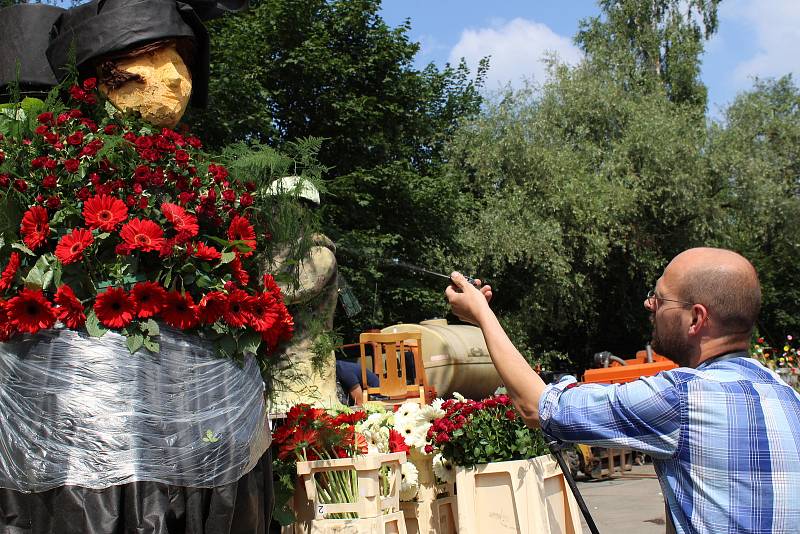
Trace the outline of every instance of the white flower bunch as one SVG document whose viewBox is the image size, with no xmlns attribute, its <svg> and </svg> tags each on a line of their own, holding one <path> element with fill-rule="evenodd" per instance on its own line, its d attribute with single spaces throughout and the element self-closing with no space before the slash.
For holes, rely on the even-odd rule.
<svg viewBox="0 0 800 534">
<path fill-rule="evenodd" d="M 448 460 L 443 457 L 440 452 L 433 457 L 433 468 L 434 474 L 439 481 L 445 483 L 451 483 L 455 482 L 455 472 L 454 465 Z"/>
<path fill-rule="evenodd" d="M 411 462 L 407 461 L 401 465 L 401 476 L 400 499 L 402 501 L 410 501 L 415 498 L 419 490 L 418 471 L 417 467 Z"/>
</svg>

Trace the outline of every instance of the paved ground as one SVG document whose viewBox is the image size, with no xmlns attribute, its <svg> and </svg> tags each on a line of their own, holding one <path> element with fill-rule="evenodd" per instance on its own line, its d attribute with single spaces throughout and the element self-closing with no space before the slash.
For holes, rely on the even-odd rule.
<svg viewBox="0 0 800 534">
<path fill-rule="evenodd" d="M 647 474 L 655 474 L 652 465 L 634 466 L 631 471 L 626 472 L 627 479 L 618 474 L 612 479 L 595 480 L 587 481 L 583 479 L 578 479 L 578 487 L 601 534 L 617 533 L 622 534 L 661 534 L 665 533 L 664 514 L 664 501 L 658 481 L 654 478 L 633 478 Z M 584 524 L 584 532 L 589 533 L 588 528 Z"/>
</svg>

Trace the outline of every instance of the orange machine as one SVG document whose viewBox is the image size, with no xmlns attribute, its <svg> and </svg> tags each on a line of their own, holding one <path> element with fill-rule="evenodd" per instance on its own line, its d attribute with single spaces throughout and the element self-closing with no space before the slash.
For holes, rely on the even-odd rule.
<svg viewBox="0 0 800 534">
<path fill-rule="evenodd" d="M 673 369 L 678 367 L 675 363 L 663 356 L 652 353 L 651 362 L 647 361 L 647 351 L 643 350 L 636 353 L 636 357 L 632 359 L 622 360 L 623 364 L 616 359 L 611 360 L 607 367 L 586 370 L 583 376 L 583 383 L 603 383 L 610 384 L 631 382 L 643 376 L 653 376 L 662 371 Z"/>
</svg>

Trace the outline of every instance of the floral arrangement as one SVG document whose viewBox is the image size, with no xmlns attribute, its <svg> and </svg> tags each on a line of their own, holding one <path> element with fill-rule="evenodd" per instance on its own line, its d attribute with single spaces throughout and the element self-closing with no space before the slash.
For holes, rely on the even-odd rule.
<svg viewBox="0 0 800 534">
<path fill-rule="evenodd" d="M 268 274 L 261 276 L 255 255 L 269 236 L 258 234 L 253 200 L 258 193 L 256 184 L 231 178 L 226 167 L 210 160 L 198 138 L 185 131 L 157 130 L 117 111 L 98 95 L 93 77 L 69 88 L 69 107 L 52 97 L 46 102 L 29 100 L 3 110 L 0 138 L 0 341 L 54 327 L 58 321 L 70 329 L 85 329 L 91 336 L 101 336 L 110 329 L 125 335 L 131 354 L 143 347 L 158 352 L 158 320 L 176 329 L 196 331 L 214 341 L 222 355 L 232 357 L 248 352 L 255 353 L 262 345 L 271 350 L 292 337 L 293 322 L 275 280 Z"/>
<path fill-rule="evenodd" d="M 447 470 L 452 471 L 452 465 L 467 467 L 485 463 L 533 458 L 548 453 L 548 447 L 541 431 L 527 428 L 506 394 L 498 394 L 477 402 L 460 396 L 443 402 L 440 408 L 445 414 L 432 422 L 426 433 L 427 444 L 423 447 L 427 454 L 437 453 L 443 460 L 433 465 L 438 476 L 443 479 L 447 476 Z"/>
<path fill-rule="evenodd" d="M 273 439 L 278 451 L 278 461 L 276 467 L 282 488 L 278 488 L 277 506 L 279 517 L 288 518 L 281 521 L 289 525 L 293 520 L 292 514 L 287 514 L 286 503 L 294 488 L 296 469 L 296 462 L 353 457 L 368 452 L 366 440 L 357 430 L 356 426 L 367 417 L 367 412 L 345 410 L 338 413 L 330 413 L 324 409 L 313 407 L 307 404 L 297 404 L 290 409 L 283 423 L 273 434 Z M 356 503 L 358 487 L 354 471 L 330 471 L 325 473 L 322 480 L 315 479 L 321 502 L 328 503 Z"/>
<path fill-rule="evenodd" d="M 800 390 L 800 350 L 796 345 L 796 338 L 791 335 L 787 335 L 782 347 L 773 347 L 762 337 L 758 337 L 751 347 L 749 352 L 751 357 L 760 361 L 763 365 L 780 373 L 785 380 L 796 389 Z"/>
<path fill-rule="evenodd" d="M 369 415 L 356 428 L 365 438 L 369 453 L 379 453 L 403 451 L 410 454 L 412 460 L 401 465 L 401 477 L 400 500 L 411 501 L 416 497 L 419 490 L 419 473 L 414 461 L 414 452 L 425 456 L 426 435 L 434 420 L 445 415 L 441 408 L 443 399 L 437 399 L 430 405 L 421 406 L 417 403 L 407 402 L 397 407 L 396 411 L 388 411 L 379 403 L 366 403 L 365 409 Z M 452 482 L 449 469 L 444 466 L 445 460 L 438 454 L 434 459 L 434 470 L 440 474 L 442 481 Z"/>
</svg>

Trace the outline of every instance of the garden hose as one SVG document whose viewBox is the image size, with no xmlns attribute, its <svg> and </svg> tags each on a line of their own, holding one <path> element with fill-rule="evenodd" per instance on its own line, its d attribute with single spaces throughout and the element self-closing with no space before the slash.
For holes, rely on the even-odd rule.
<svg viewBox="0 0 800 534">
<path fill-rule="evenodd" d="M 556 459 L 568 484 L 585 519 L 588 527 L 592 534 L 600 534 L 582 496 L 579 491 L 570 470 L 565 461 L 561 452 L 561 444 L 556 441 L 550 441 L 548 445 L 550 452 Z"/>
</svg>

